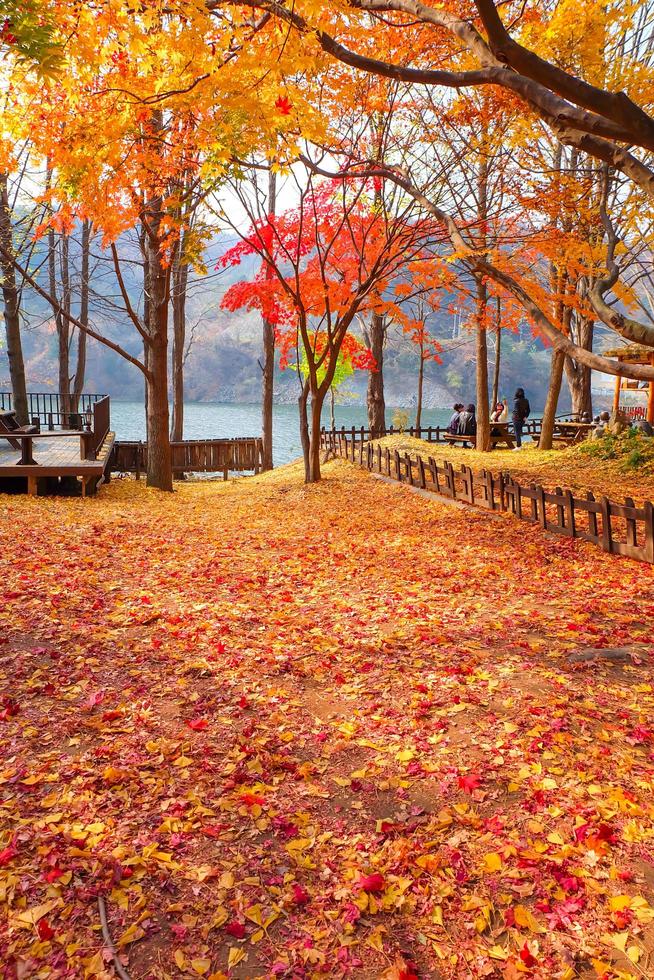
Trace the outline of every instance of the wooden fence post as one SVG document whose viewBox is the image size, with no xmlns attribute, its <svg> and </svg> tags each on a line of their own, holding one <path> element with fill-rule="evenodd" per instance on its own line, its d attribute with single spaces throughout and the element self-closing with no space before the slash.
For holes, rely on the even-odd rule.
<svg viewBox="0 0 654 980">
<path fill-rule="evenodd" d="M 601 544 L 604 551 L 612 552 L 612 536 L 611 527 L 610 502 L 606 496 L 602 496 L 600 504 L 602 519 L 602 527 Z"/>
<path fill-rule="evenodd" d="M 419 485 L 421 489 L 426 489 L 426 482 L 425 467 L 423 459 L 419 454 L 417 457 L 418 470 L 419 478 Z"/>
<path fill-rule="evenodd" d="M 563 501 L 563 492 L 561 487 L 555 487 L 555 494 L 557 498 L 556 504 L 557 514 L 557 523 L 565 532 L 566 530 L 565 511 Z"/>
<path fill-rule="evenodd" d="M 644 506 L 644 513 L 645 519 L 643 548 L 645 562 L 654 563 L 654 506 L 651 501 L 645 501 Z"/>
<path fill-rule="evenodd" d="M 382 449 L 379 444 L 377 447 L 377 471 L 380 475 L 382 471 Z"/>
<path fill-rule="evenodd" d="M 412 459 L 411 455 L 406 451 L 404 459 L 405 464 L 406 478 L 408 483 L 413 486 L 413 472 Z"/>
<path fill-rule="evenodd" d="M 593 511 L 589 510 L 588 515 L 589 534 L 596 539 L 598 539 L 598 530 L 597 513 Z M 589 490 L 586 495 L 586 500 L 591 503 L 595 503 L 595 495 Z M 599 543 L 599 540 L 596 542 Z"/>
<path fill-rule="evenodd" d="M 543 529 L 547 529 L 547 517 L 545 495 L 544 489 L 541 485 L 537 485 L 535 488 L 537 496 L 536 498 L 537 512 L 537 520 Z"/>
<path fill-rule="evenodd" d="M 391 456 L 390 449 L 387 447 L 385 450 L 386 476 L 391 477 Z"/>
<path fill-rule="evenodd" d="M 635 518 L 626 517 L 626 542 L 628 546 L 637 547 L 637 523 Z M 625 500 L 625 507 L 635 508 L 634 500 L 628 496 Z"/>
<path fill-rule="evenodd" d="M 572 538 L 576 538 L 576 523 L 574 503 L 574 498 L 572 493 L 568 488 L 564 493 L 564 504 L 566 516 L 566 524 L 568 535 Z"/>
</svg>

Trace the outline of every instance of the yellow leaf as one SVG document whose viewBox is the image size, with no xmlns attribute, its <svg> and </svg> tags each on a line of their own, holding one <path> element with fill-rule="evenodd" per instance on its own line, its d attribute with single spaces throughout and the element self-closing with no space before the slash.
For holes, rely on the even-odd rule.
<svg viewBox="0 0 654 980">
<path fill-rule="evenodd" d="M 202 976 L 210 971 L 211 965 L 211 961 L 205 957 L 200 958 L 194 958 L 191 962 L 191 966 L 195 973 Z"/>
<path fill-rule="evenodd" d="M 174 959 L 177 966 L 180 970 L 184 970 L 186 966 L 186 961 L 184 953 L 181 949 L 177 949 L 174 954 Z"/>
<path fill-rule="evenodd" d="M 396 753 L 395 757 L 397 761 L 403 762 L 407 762 L 412 760 L 415 756 L 415 752 L 410 749 L 404 749 Z"/>
<path fill-rule="evenodd" d="M 526 907 L 522 905 L 517 905 L 514 909 L 515 922 L 521 927 L 530 929 L 530 931 L 540 933 L 544 931 L 543 927 L 538 922 L 530 910 Z"/>
<path fill-rule="evenodd" d="M 628 895 L 619 895 L 610 897 L 608 903 L 611 911 L 621 911 L 627 908 L 631 905 L 632 898 Z"/>
<path fill-rule="evenodd" d="M 132 924 L 122 935 L 116 944 L 121 947 L 136 941 L 145 935 L 144 930 L 136 924 Z"/>
<path fill-rule="evenodd" d="M 502 866 L 502 858 L 500 854 L 496 852 L 489 852 L 484 857 L 484 866 L 486 872 L 491 873 L 499 871 Z"/>
<path fill-rule="evenodd" d="M 244 959 L 246 954 L 241 948 L 237 947 L 230 947 L 229 951 L 228 960 L 228 969 L 231 969 L 239 963 Z"/>
<path fill-rule="evenodd" d="M 262 925 L 261 905 L 257 904 L 249 908 L 244 911 L 245 916 L 256 924 L 260 926 Z"/>
<path fill-rule="evenodd" d="M 630 961 L 637 964 L 642 954 L 642 950 L 636 945 L 632 945 L 626 948 L 626 954 Z"/>
</svg>

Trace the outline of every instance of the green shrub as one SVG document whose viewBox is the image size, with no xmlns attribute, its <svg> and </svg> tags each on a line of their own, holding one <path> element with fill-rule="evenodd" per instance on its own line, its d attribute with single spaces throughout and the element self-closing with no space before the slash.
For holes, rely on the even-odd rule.
<svg viewBox="0 0 654 980">
<path fill-rule="evenodd" d="M 631 470 L 654 472 L 654 438 L 645 436 L 637 429 L 632 428 L 616 436 L 609 434 L 598 440 L 588 440 L 578 447 L 575 451 L 584 456 L 602 460 L 612 460 L 618 462 L 619 468 L 624 471 Z"/>
</svg>

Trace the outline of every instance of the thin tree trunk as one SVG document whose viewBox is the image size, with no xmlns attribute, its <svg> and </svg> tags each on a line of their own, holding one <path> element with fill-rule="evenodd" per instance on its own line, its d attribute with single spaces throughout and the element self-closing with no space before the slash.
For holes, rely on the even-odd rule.
<svg viewBox="0 0 654 980">
<path fill-rule="evenodd" d="M 263 470 L 271 470 L 273 466 L 273 405 L 274 383 L 275 339 L 274 325 L 264 317 L 262 321 L 263 362 L 262 367 L 262 430 L 263 452 Z M 276 215 L 276 174 L 271 170 L 269 174 L 268 203 L 268 215 Z M 273 269 L 269 266 L 266 270 L 266 277 L 270 279 L 274 274 Z"/>
<path fill-rule="evenodd" d="M 419 431 L 421 427 L 421 420 L 423 397 L 424 367 L 424 341 L 421 340 L 419 351 L 420 360 L 419 364 L 418 380 L 417 399 L 415 426 Z"/>
<path fill-rule="evenodd" d="M 79 319 L 82 324 L 88 325 L 89 319 L 89 291 L 90 283 L 89 274 L 91 227 L 89 220 L 84 220 L 82 225 L 80 298 Z M 77 413 L 79 409 L 80 398 L 84 388 L 86 367 L 87 335 L 83 330 L 78 330 L 77 345 L 77 355 L 73 389 L 71 399 L 71 410 Z"/>
<path fill-rule="evenodd" d="M 497 297 L 496 340 L 492 396 L 490 404 L 493 410 L 499 401 L 499 386 L 501 355 L 501 302 L 499 297 Z"/>
<path fill-rule="evenodd" d="M 309 478 L 307 482 L 312 483 L 319 482 L 321 478 L 320 451 L 321 421 L 322 409 L 324 401 L 325 393 L 319 390 L 312 393 L 311 402 L 310 436 L 309 457 Z"/>
<path fill-rule="evenodd" d="M 331 427 L 333 431 L 335 428 L 335 394 L 333 386 L 330 389 L 330 413 Z"/>
<path fill-rule="evenodd" d="M 184 409 L 184 364 L 186 337 L 186 302 L 188 278 L 188 265 L 183 260 L 183 247 L 173 263 L 172 277 L 173 281 L 172 300 L 173 323 L 172 366 L 172 394 L 173 398 L 171 436 L 171 441 L 181 441 L 183 437 Z"/>
<path fill-rule="evenodd" d="M 307 379 L 303 384 L 301 393 L 298 400 L 299 408 L 300 436 L 303 453 L 305 476 L 305 483 L 310 482 L 310 436 L 307 415 L 307 402 L 309 390 L 309 383 Z"/>
<path fill-rule="evenodd" d="M 20 328 L 20 302 L 13 263 L 3 260 L 0 266 L 2 277 L 2 285 L 7 352 L 12 392 L 13 407 L 18 422 L 22 425 L 29 422 L 25 370 Z M 0 241 L 4 250 L 10 255 L 14 254 L 12 227 L 8 195 L 8 175 L 3 172 L 0 176 Z"/>
<path fill-rule="evenodd" d="M 478 279 L 476 293 L 476 396 L 477 402 L 476 413 L 477 421 L 476 448 L 481 451 L 490 451 L 490 428 L 487 337 L 485 317 L 487 298 L 487 291 L 486 286 L 482 279 Z"/>
<path fill-rule="evenodd" d="M 554 349 L 552 352 L 550 378 L 545 407 L 543 414 L 541 432 L 538 445 L 539 449 L 546 450 L 551 450 L 552 446 L 554 425 L 562 383 L 564 366 L 566 356 L 564 352 Z"/>
<path fill-rule="evenodd" d="M 482 276 L 478 276 L 476 280 L 476 413 L 477 420 L 476 449 L 482 451 L 487 451 L 491 448 L 490 433 L 487 332 L 486 327 L 487 287 Z M 478 195 L 478 211 L 480 231 L 480 248 L 485 249 L 487 241 L 488 196 L 488 158 L 486 154 L 485 138 L 481 150 L 477 187 Z"/>
<path fill-rule="evenodd" d="M 147 361 L 149 376 L 147 387 L 147 432 L 148 450 L 147 485 L 166 491 L 173 490 L 171 451 L 169 429 L 168 376 L 168 309 L 170 297 L 170 269 L 165 267 L 161 250 L 161 241 L 158 234 L 161 213 L 159 201 L 151 202 L 145 239 L 149 282 L 149 320 L 148 329 L 150 340 Z"/>
<path fill-rule="evenodd" d="M 371 352 L 376 364 L 376 370 L 369 372 L 367 394 L 367 405 L 369 426 L 372 439 L 382 438 L 386 433 L 385 416 L 385 402 L 383 368 L 384 346 L 386 331 L 386 323 L 385 318 L 382 314 L 372 313 L 369 332 Z"/>
<path fill-rule="evenodd" d="M 54 228 L 50 227 L 48 231 L 48 260 L 49 290 L 51 295 L 56 301 L 56 306 L 54 311 L 58 350 L 58 387 L 60 403 L 59 409 L 61 414 L 59 421 L 66 428 L 69 424 L 70 402 L 70 366 L 69 362 L 70 346 L 70 323 L 67 317 L 63 315 L 60 308 L 67 310 L 69 301 L 65 291 L 60 294 L 58 287 L 57 262 L 58 243 Z M 60 258 L 60 272 L 63 273 L 66 255 Z M 59 245 L 63 244 L 61 239 Z"/>
</svg>

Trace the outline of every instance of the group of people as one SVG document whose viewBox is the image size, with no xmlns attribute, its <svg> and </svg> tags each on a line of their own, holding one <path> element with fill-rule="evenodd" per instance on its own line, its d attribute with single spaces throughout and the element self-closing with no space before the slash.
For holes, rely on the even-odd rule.
<svg viewBox="0 0 654 980">
<path fill-rule="evenodd" d="M 471 443 L 477 431 L 476 406 L 472 403 L 465 406 L 461 403 L 456 403 L 453 407 L 453 414 L 446 429 L 451 435 L 470 436 Z M 515 393 L 512 414 L 512 422 L 517 450 L 522 444 L 522 435 L 525 423 L 530 413 L 530 407 L 529 402 L 525 395 L 524 389 L 518 388 Z M 491 425 L 495 423 L 507 423 L 509 418 L 508 400 L 504 399 L 497 402 L 490 416 Z M 500 430 L 491 428 L 491 434 L 498 434 Z"/>
</svg>

